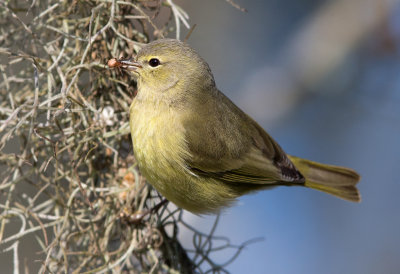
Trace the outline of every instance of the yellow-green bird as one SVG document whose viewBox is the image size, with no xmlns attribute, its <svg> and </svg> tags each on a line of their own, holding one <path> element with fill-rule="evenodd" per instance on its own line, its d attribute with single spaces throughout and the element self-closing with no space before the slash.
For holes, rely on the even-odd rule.
<svg viewBox="0 0 400 274">
<path fill-rule="evenodd" d="M 161 39 L 148 44 L 142 48 L 133 60 L 113 60 L 121 67 L 137 74 L 138 91 L 130 108 L 130 124 L 134 153 L 141 172 L 154 187 L 169 200 L 182 208 L 197 214 L 214 213 L 225 207 L 230 206 L 240 195 L 277 186 L 304 186 L 325 192 L 350 201 L 361 201 L 356 185 L 360 178 L 356 172 L 347 168 L 322 164 L 288 155 L 282 149 L 266 132 L 261 126 L 239 108 L 216 87 L 213 75 L 207 63 L 186 43 L 172 39 Z"/>
</svg>

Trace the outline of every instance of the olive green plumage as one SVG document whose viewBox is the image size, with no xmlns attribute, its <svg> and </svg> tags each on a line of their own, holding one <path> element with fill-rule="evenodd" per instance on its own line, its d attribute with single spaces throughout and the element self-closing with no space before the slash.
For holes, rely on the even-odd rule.
<svg viewBox="0 0 400 274">
<path fill-rule="evenodd" d="M 253 191 L 281 185 L 290 186 L 304 186 L 319 190 L 352 201 L 360 201 L 360 196 L 355 186 L 359 179 L 359 175 L 351 169 L 325 165 L 286 155 L 278 144 L 250 117 L 241 110 L 217 89 L 209 66 L 196 52 L 185 43 L 171 39 L 162 39 L 146 45 L 138 54 L 134 61 L 124 63 L 123 67 L 135 72 L 138 77 L 138 92 L 130 108 L 130 125 L 134 152 L 141 171 L 152 185 L 168 199 L 180 207 L 199 214 L 216 212 L 222 208 L 231 205 L 237 197 Z"/>
</svg>

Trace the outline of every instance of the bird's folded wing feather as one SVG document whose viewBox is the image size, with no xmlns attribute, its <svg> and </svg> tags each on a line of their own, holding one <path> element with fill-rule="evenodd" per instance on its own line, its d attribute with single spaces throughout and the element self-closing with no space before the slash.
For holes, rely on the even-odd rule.
<svg viewBox="0 0 400 274">
<path fill-rule="evenodd" d="M 195 173 L 200 176 L 213 177 L 226 182 L 243 183 L 264 184 L 280 182 L 304 182 L 304 178 L 297 170 L 277 143 L 252 119 L 238 108 L 227 98 L 223 94 L 219 94 L 222 98 L 222 103 L 215 105 L 207 110 L 207 115 L 198 115 L 189 119 L 185 124 L 186 134 L 186 141 L 189 151 L 189 158 L 185 160 L 188 167 Z M 209 117 L 209 121 L 202 120 L 204 117 Z"/>
</svg>

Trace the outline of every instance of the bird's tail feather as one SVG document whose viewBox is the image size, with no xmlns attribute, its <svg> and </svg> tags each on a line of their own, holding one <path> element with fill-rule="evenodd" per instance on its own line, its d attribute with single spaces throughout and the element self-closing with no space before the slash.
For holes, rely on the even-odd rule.
<svg viewBox="0 0 400 274">
<path fill-rule="evenodd" d="M 360 181 L 360 177 L 354 170 L 347 168 L 336 166 L 323 164 L 292 156 L 289 156 L 290 159 L 303 176 L 306 177 L 305 186 L 327 193 L 349 201 L 360 202 L 361 198 L 358 190 L 355 185 Z"/>
</svg>

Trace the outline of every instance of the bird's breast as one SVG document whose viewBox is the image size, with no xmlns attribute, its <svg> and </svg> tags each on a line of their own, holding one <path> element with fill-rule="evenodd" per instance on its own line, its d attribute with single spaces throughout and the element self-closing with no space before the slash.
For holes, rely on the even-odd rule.
<svg viewBox="0 0 400 274">
<path fill-rule="evenodd" d="M 180 176 L 186 170 L 185 159 L 188 153 L 188 149 L 185 139 L 185 132 L 180 121 L 178 113 L 164 104 L 160 103 L 147 104 L 142 101 L 134 101 L 131 106 L 130 111 L 130 125 L 134 152 L 141 171 L 146 177 L 153 184 L 162 192 L 163 185 L 157 186 L 157 182 L 169 180 L 172 178 Z"/>
</svg>

